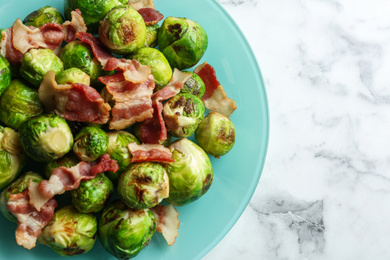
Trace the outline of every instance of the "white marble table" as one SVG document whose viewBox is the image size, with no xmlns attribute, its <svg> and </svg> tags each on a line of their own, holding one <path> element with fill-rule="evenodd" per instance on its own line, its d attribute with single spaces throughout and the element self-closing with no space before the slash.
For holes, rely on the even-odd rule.
<svg viewBox="0 0 390 260">
<path fill-rule="evenodd" d="M 245 34 L 257 58 L 264 78 L 269 102 L 270 116 L 270 139 L 268 153 L 261 179 L 249 205 L 227 236 L 203 259 L 390 259 L 389 237 L 390 233 L 390 21 L 390 1 L 386 0 L 219 0 Z"/>
</svg>

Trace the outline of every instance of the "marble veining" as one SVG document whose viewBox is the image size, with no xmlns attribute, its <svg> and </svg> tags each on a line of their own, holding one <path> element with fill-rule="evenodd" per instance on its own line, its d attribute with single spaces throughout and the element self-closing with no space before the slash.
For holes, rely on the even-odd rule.
<svg viewBox="0 0 390 260">
<path fill-rule="evenodd" d="M 390 2 L 385 0 L 372 1 L 368 0 L 218 0 L 237 23 L 249 42 L 261 68 L 268 96 L 270 113 L 270 142 L 265 166 L 258 186 L 248 206 L 236 224 L 226 236 L 204 259 L 390 259 L 390 249 L 388 245 L 390 208 L 390 8 Z"/>
</svg>

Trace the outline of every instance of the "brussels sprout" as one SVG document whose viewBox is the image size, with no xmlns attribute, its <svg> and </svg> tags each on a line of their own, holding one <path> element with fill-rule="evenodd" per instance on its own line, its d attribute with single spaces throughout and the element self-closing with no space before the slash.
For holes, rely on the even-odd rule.
<svg viewBox="0 0 390 260">
<path fill-rule="evenodd" d="M 167 17 L 159 30 L 158 37 L 158 44 L 160 49 L 167 59 L 172 67 L 181 70 L 189 68 L 195 65 L 203 56 L 207 48 L 208 42 L 208 38 L 204 29 L 196 22 L 185 18 Z"/>
<path fill-rule="evenodd" d="M 67 167 L 69 168 L 74 166 L 79 163 L 79 159 L 72 153 L 74 152 L 70 152 L 58 159 L 48 162 L 45 166 L 44 170 L 44 174 L 47 179 L 49 179 L 54 169 L 62 166 Z"/>
<path fill-rule="evenodd" d="M 200 98 L 202 98 L 205 92 L 205 85 L 203 81 L 197 74 L 189 72 L 190 73 L 193 75 L 185 82 L 183 87 L 181 91 L 179 92 L 184 93 L 188 93 L 196 96 Z"/>
<path fill-rule="evenodd" d="M 70 68 L 65 70 L 58 73 L 55 78 L 56 78 L 56 82 L 59 84 L 70 84 L 79 83 L 84 84 L 89 86 L 90 84 L 90 76 L 80 69 L 78 68 Z"/>
<path fill-rule="evenodd" d="M 105 207 L 99 220 L 99 238 L 104 248 L 112 255 L 119 259 L 129 259 L 135 257 L 147 245 L 148 245 L 152 237 L 156 230 L 156 221 L 152 212 L 148 209 L 137 210 L 129 208 L 121 201 L 117 200 Z"/>
<path fill-rule="evenodd" d="M 146 28 L 146 36 L 145 47 L 156 47 L 157 45 L 157 41 L 158 31 L 160 27 L 159 24 L 154 24 L 152 25 L 147 25 Z"/>
<path fill-rule="evenodd" d="M 223 115 L 216 112 L 210 112 L 202 121 L 199 125 L 195 133 L 195 137 L 198 144 L 205 152 L 218 158 L 223 155 L 227 153 L 233 148 L 235 141 L 235 128 L 231 120 L 227 117 Z"/>
<path fill-rule="evenodd" d="M 141 141 L 141 143 L 143 142 L 142 137 L 142 122 L 139 122 L 132 125 L 132 131 L 137 138 Z M 168 131 L 167 135 L 167 139 L 162 141 L 160 141 L 158 142 L 166 147 L 168 147 L 172 140 L 172 136 Z"/>
<path fill-rule="evenodd" d="M 119 170 L 115 173 L 110 171 L 106 173 L 107 177 L 111 179 L 113 183 L 117 183 L 120 176 L 126 169 L 131 165 L 130 160 L 132 156 L 127 147 L 127 145 L 133 142 L 139 143 L 138 139 L 133 135 L 125 131 L 115 131 L 108 133 L 109 142 L 107 152 L 110 156 L 111 159 L 116 160 L 119 167 Z"/>
<path fill-rule="evenodd" d="M 65 120 L 61 117 L 54 114 L 46 114 L 48 115 L 43 115 L 32 118 L 22 124 L 19 131 L 20 141 L 22 147 L 28 156 L 37 161 L 46 162 L 60 158 L 71 150 L 73 143 L 73 137 L 70 129 Z"/>
<path fill-rule="evenodd" d="M 107 152 L 109 140 L 108 135 L 105 131 L 98 127 L 90 126 L 88 127 L 84 127 L 76 136 L 74 140 L 73 151 L 77 157 L 81 160 L 86 161 L 94 161 Z"/>
<path fill-rule="evenodd" d="M 64 20 L 63 16 L 62 15 L 56 8 L 48 6 L 46 6 L 34 11 L 27 16 L 23 21 L 24 24 L 28 26 L 40 27 L 42 25 L 48 23 L 53 23 L 62 24 Z"/>
<path fill-rule="evenodd" d="M 2 94 L 10 84 L 11 80 L 11 68 L 10 64 L 6 58 L 2 55 L 0 53 L 0 97 Z"/>
<path fill-rule="evenodd" d="M 97 233 L 97 221 L 95 215 L 88 213 L 81 213 L 72 206 L 66 206 L 55 212 L 53 218 L 47 226 L 42 231 L 38 239 L 41 244 L 49 246 L 58 254 L 64 256 L 70 256 L 83 254 L 92 249 L 96 241 Z"/>
<path fill-rule="evenodd" d="M 166 168 L 168 173 L 170 189 L 169 194 L 169 198 L 166 199 L 168 203 L 178 206 L 185 205 L 198 199 L 207 192 L 212 182 L 214 174 L 210 160 L 206 153 L 197 145 L 188 139 L 184 138 L 176 141 L 169 146 L 172 153 L 172 156 L 175 162 L 167 164 Z"/>
<path fill-rule="evenodd" d="M 98 77 L 110 74 L 112 72 L 104 71 L 99 61 L 95 58 L 93 53 L 90 47 L 86 44 L 82 42 L 78 41 L 72 41 L 63 47 L 61 51 L 59 56 L 62 61 L 64 65 L 64 69 L 77 68 L 83 71 L 89 75 L 91 80 L 92 84 L 96 84 Z"/>
<path fill-rule="evenodd" d="M 52 50 L 48 49 L 31 49 L 25 53 L 21 62 L 21 66 L 19 72 L 21 76 L 34 86 L 38 88 L 42 82 L 43 78 L 49 70 L 53 70 L 57 74 L 63 70 L 64 68 L 62 61 L 56 56 Z"/>
<path fill-rule="evenodd" d="M 99 37 L 103 44 L 107 46 L 113 53 L 120 54 L 128 54 L 133 53 L 144 46 L 146 38 L 146 25 L 141 15 L 136 10 L 129 6 L 122 5 L 114 8 L 106 15 L 99 28 Z"/>
<path fill-rule="evenodd" d="M 17 221 L 16 217 L 10 212 L 7 206 L 8 201 L 10 197 L 10 195 L 15 194 L 21 193 L 26 190 L 29 186 L 30 180 L 34 182 L 38 183 L 43 180 L 42 176 L 37 173 L 31 171 L 24 174 L 14 181 L 5 189 L 3 191 L 0 196 L 0 210 L 4 216 L 4 217 L 13 222 Z"/>
<path fill-rule="evenodd" d="M 154 81 L 158 87 L 162 87 L 166 85 L 170 80 L 172 76 L 172 69 L 169 64 L 169 63 L 163 54 L 157 49 L 148 47 L 140 48 L 133 56 L 132 54 L 132 59 L 138 60 L 141 64 L 150 66 L 151 72 L 154 77 Z"/>
<path fill-rule="evenodd" d="M 38 91 L 29 87 L 25 81 L 15 79 L 17 80 L 12 80 L 8 88 L 4 92 L 0 98 L 0 120 L 6 125 L 12 128 L 18 129 L 22 123 L 31 117 L 42 114 L 43 110 L 43 106 L 39 99 L 38 95 Z"/>
<path fill-rule="evenodd" d="M 104 175 L 104 173 L 101 173 L 94 178 L 89 180 L 82 180 L 78 188 L 71 191 L 72 203 L 75 207 L 75 208 L 81 212 L 88 213 L 94 213 L 98 212 L 103 209 L 104 206 L 113 192 L 114 188 L 113 184 L 109 178 Z"/>
<path fill-rule="evenodd" d="M 64 1 L 65 6 L 64 10 L 66 19 L 71 21 L 71 11 L 74 10 L 79 9 L 86 24 L 90 33 L 95 34 L 98 32 L 98 28 L 100 23 L 111 9 L 119 5 L 125 4 L 128 2 L 125 0 L 67 0 Z"/>
<path fill-rule="evenodd" d="M 203 118 L 205 110 L 203 101 L 199 98 L 191 94 L 184 93 L 180 93 L 174 97 L 170 99 L 164 104 L 163 113 L 164 119 L 168 130 L 173 136 L 178 137 L 188 137 L 192 135 Z"/>
<path fill-rule="evenodd" d="M 3 32 L 6 33 L 7 31 L 7 29 L 3 28 L 1 28 L 0 31 L 0 42 L 2 40 L 3 36 Z"/>
<path fill-rule="evenodd" d="M 20 172 L 24 166 L 26 161 L 26 157 L 22 150 L 20 146 L 18 134 L 11 128 L 5 127 L 0 126 L 0 190 L 5 187 L 13 181 Z"/>
<path fill-rule="evenodd" d="M 140 162 L 138 163 L 133 163 L 128 170 L 121 175 L 118 184 L 118 194 L 125 204 L 132 208 L 140 209 L 144 209 L 153 207 L 160 203 L 165 198 L 169 196 L 169 184 L 167 172 L 163 166 L 155 162 Z"/>
</svg>

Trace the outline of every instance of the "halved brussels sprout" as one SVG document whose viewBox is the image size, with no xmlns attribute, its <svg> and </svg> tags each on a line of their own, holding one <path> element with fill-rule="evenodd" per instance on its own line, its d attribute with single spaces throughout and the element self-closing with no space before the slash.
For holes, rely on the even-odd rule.
<svg viewBox="0 0 390 260">
<path fill-rule="evenodd" d="M 47 226 L 42 231 L 38 239 L 41 244 L 49 246 L 58 254 L 64 256 L 70 256 L 83 254 L 92 249 L 95 243 L 97 235 L 97 221 L 95 216 L 90 213 L 81 213 L 72 206 L 66 206 L 55 212 L 53 218 Z"/>
<path fill-rule="evenodd" d="M 227 117 L 223 115 L 216 112 L 210 112 L 202 121 L 199 125 L 195 133 L 196 140 L 200 147 L 202 147 L 205 152 L 216 157 L 224 155 L 232 149 L 235 142 L 235 128 L 231 120 Z"/>
<path fill-rule="evenodd" d="M 103 209 L 103 208 L 113 192 L 114 188 L 113 184 L 109 178 L 104 175 L 104 173 L 99 173 L 95 178 L 88 180 L 82 180 L 78 188 L 71 191 L 72 203 L 78 211 L 85 213 L 94 213 L 98 212 Z"/>
<path fill-rule="evenodd" d="M 86 161 L 94 161 L 107 152 L 109 140 L 108 135 L 105 131 L 98 127 L 91 126 L 85 127 L 78 133 L 74 139 L 73 151 L 77 157 L 81 160 Z"/>
<path fill-rule="evenodd" d="M 167 164 L 166 168 L 168 173 L 170 189 L 169 196 L 166 200 L 169 203 L 173 205 L 180 206 L 185 205 L 198 199 L 206 193 L 212 183 L 214 174 L 210 160 L 206 153 L 197 145 L 193 142 L 185 138 L 173 142 L 169 147 L 172 153 L 172 156 L 175 162 Z"/>
<path fill-rule="evenodd" d="M 150 242 L 152 237 L 156 230 L 156 221 L 152 212 L 148 209 L 137 210 L 129 208 L 121 201 L 117 200 L 105 207 L 99 220 L 99 237 L 102 244 L 105 249 L 106 250 L 115 257 L 119 259 L 129 259 L 135 257 Z"/>
<path fill-rule="evenodd" d="M 127 146 L 129 144 L 133 142 L 140 144 L 140 143 L 136 137 L 130 133 L 125 131 L 116 131 L 108 133 L 109 142 L 107 152 L 110 156 L 111 159 L 116 160 L 119 167 L 119 170 L 115 173 L 110 171 L 106 173 L 107 177 L 115 184 L 118 182 L 119 178 L 124 171 L 128 169 L 131 164 L 130 160 L 132 156 Z"/>
<path fill-rule="evenodd" d="M 64 7 L 65 16 L 67 20 L 71 20 L 71 11 L 74 10 L 79 9 L 84 20 L 88 28 L 88 32 L 95 34 L 98 32 L 98 28 L 101 20 L 103 20 L 107 13 L 113 8 L 119 5 L 126 4 L 128 1 L 120 0 L 65 0 L 64 4 L 65 8 Z"/>
<path fill-rule="evenodd" d="M 70 129 L 65 120 L 61 117 L 54 114 L 48 114 L 32 118 L 22 124 L 19 131 L 20 141 L 22 147 L 28 156 L 37 161 L 46 162 L 60 158 L 66 154 L 71 150 L 73 143 L 73 137 Z"/>
<path fill-rule="evenodd" d="M 133 163 L 128 170 L 121 175 L 118 184 L 118 193 L 123 202 L 131 208 L 144 209 L 153 207 L 160 203 L 165 198 L 169 196 L 169 182 L 167 173 L 164 167 L 155 162 L 140 162 L 138 163 Z"/>
<path fill-rule="evenodd" d="M 185 82 L 183 87 L 181 91 L 179 92 L 184 93 L 188 93 L 196 96 L 200 98 L 202 98 L 205 92 L 205 85 L 203 81 L 197 74 L 189 72 L 190 73 L 193 75 Z"/>
<path fill-rule="evenodd" d="M 11 68 L 10 64 L 6 58 L 2 55 L 0 53 L 0 96 L 1 96 L 3 92 L 7 89 L 10 84 L 11 80 Z"/>
<path fill-rule="evenodd" d="M 27 159 L 20 146 L 18 134 L 11 128 L 5 127 L 0 126 L 0 190 L 5 187 L 13 181 L 17 176 L 23 168 L 25 164 Z"/>
<path fill-rule="evenodd" d="M 12 80 L 9 86 L 0 97 L 0 120 L 6 125 L 14 129 L 18 129 L 22 123 L 31 117 L 36 116 L 42 114 L 43 110 L 43 106 L 39 99 L 37 90 L 32 88 L 23 80 L 14 79 L 16 80 Z"/>
<path fill-rule="evenodd" d="M 167 129 L 173 136 L 178 137 L 188 137 L 192 135 L 195 131 L 199 124 L 202 120 L 204 115 L 205 109 L 203 101 L 199 98 L 191 94 L 184 93 L 180 93 L 167 101 L 164 105 L 163 110 L 163 114 Z"/>
<path fill-rule="evenodd" d="M 47 179 L 49 179 L 54 169 L 62 166 L 67 167 L 69 168 L 74 166 L 79 163 L 79 159 L 72 153 L 74 152 L 70 152 L 58 159 L 51 161 L 48 162 L 45 166 L 44 170 L 44 174 Z"/>
<path fill-rule="evenodd" d="M 44 77 L 48 71 L 53 70 L 57 74 L 63 70 L 64 68 L 62 61 L 56 56 L 52 50 L 48 49 L 31 49 L 25 53 L 21 62 L 20 73 L 21 76 L 34 86 L 38 88 L 40 85 Z"/>
<path fill-rule="evenodd" d="M 79 68 L 68 68 L 70 69 L 65 69 L 65 70 L 58 73 L 55 77 L 57 83 L 60 84 L 70 84 L 79 83 L 84 84 L 89 86 L 90 84 L 90 76 Z"/>
<path fill-rule="evenodd" d="M 48 6 L 46 6 L 34 11 L 27 16 L 23 21 L 24 24 L 28 26 L 40 27 L 42 25 L 48 23 L 53 23 L 62 24 L 64 20 L 63 16 L 62 15 L 56 8 Z"/>
<path fill-rule="evenodd" d="M 146 38 L 146 25 L 141 15 L 136 10 L 129 6 L 122 5 L 114 8 L 106 15 L 99 28 L 99 37 L 103 44 L 107 46 L 113 53 L 120 54 L 128 54 L 133 53 L 144 46 Z"/>
<path fill-rule="evenodd" d="M 155 24 L 151 25 L 147 25 L 146 28 L 146 36 L 145 47 L 153 47 L 153 48 L 157 46 L 157 41 L 158 31 L 160 27 L 159 24 Z"/>
<path fill-rule="evenodd" d="M 195 65 L 203 56 L 207 48 L 208 42 L 208 38 L 204 29 L 197 23 L 186 18 L 167 17 L 162 24 L 158 34 L 158 42 L 159 48 L 169 62 L 172 67 L 181 70 L 189 68 Z"/>
<path fill-rule="evenodd" d="M 154 81 L 158 88 L 167 85 L 170 80 L 172 76 L 172 69 L 169 64 L 169 63 L 163 54 L 157 49 L 148 47 L 138 49 L 131 57 L 139 62 L 143 65 L 150 65 L 151 72 L 154 77 Z"/>
<path fill-rule="evenodd" d="M 39 183 L 43 180 L 42 176 L 39 174 L 31 171 L 24 174 L 14 181 L 5 189 L 3 191 L 0 196 L 0 210 L 4 216 L 4 217 L 13 222 L 17 221 L 16 217 L 9 211 L 7 204 L 10 197 L 10 195 L 15 194 L 21 193 L 27 189 L 28 189 L 30 181 L 31 180 L 34 182 Z"/>
</svg>

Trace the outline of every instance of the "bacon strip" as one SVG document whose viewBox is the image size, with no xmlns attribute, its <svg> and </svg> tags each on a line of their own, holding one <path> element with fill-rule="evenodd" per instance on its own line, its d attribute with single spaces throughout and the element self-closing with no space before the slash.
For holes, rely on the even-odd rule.
<svg viewBox="0 0 390 260">
<path fill-rule="evenodd" d="M 169 246 L 172 246 L 175 242 L 178 235 L 178 231 L 180 224 L 180 222 L 178 218 L 179 215 L 176 209 L 171 205 L 158 205 L 158 206 L 151 208 L 151 210 L 156 218 L 157 218 L 157 226 L 156 231 L 163 234 L 163 236 L 167 242 Z"/>
<path fill-rule="evenodd" d="M 168 84 L 165 87 L 158 91 L 152 96 L 153 116 L 152 118 L 145 120 L 141 127 L 142 141 L 145 143 L 153 144 L 157 144 L 167 139 L 167 132 L 164 120 L 162 114 L 163 107 L 162 102 L 168 99 L 177 95 L 183 87 L 184 83 L 191 77 L 191 73 L 185 73 L 175 68 L 172 78 Z"/>
<path fill-rule="evenodd" d="M 144 82 L 140 83 L 134 83 L 126 80 L 124 73 L 116 73 L 118 74 L 98 78 L 99 81 L 106 85 L 105 92 L 105 99 L 116 102 L 112 110 L 112 119 L 109 124 L 109 129 L 121 130 L 137 122 L 141 122 L 148 118 L 151 118 L 153 114 L 152 102 L 151 97 L 155 86 L 153 76 L 149 75 L 148 79 Z"/>
<path fill-rule="evenodd" d="M 129 0 L 128 3 L 130 6 L 137 10 L 144 8 L 150 8 L 155 9 L 155 6 L 153 4 L 154 0 Z"/>
<path fill-rule="evenodd" d="M 10 195 L 7 205 L 10 211 L 17 219 L 18 226 L 15 233 L 15 237 L 18 245 L 20 245 L 28 249 L 35 247 L 37 238 L 41 233 L 42 229 L 48 224 L 54 215 L 54 210 L 57 206 L 56 200 L 50 199 L 42 206 L 39 212 L 34 206 L 29 203 L 30 198 L 29 197 L 28 190 L 26 190 L 22 193 Z"/>
<path fill-rule="evenodd" d="M 11 64 L 16 65 L 20 64 L 21 61 L 23 57 L 23 53 L 22 53 L 16 49 L 14 47 L 12 43 L 13 34 L 12 31 L 12 27 L 8 28 L 6 32 L 2 32 L 3 37 L 1 41 L 0 48 L 1 46 L 1 53 L 10 63 Z"/>
<path fill-rule="evenodd" d="M 131 162 L 142 162 L 151 161 L 162 162 L 167 163 L 174 162 L 171 151 L 167 148 L 160 144 L 144 144 L 138 145 L 138 144 L 134 142 L 127 145 L 128 148 L 133 157 L 130 161 Z"/>
<path fill-rule="evenodd" d="M 49 71 L 45 76 L 38 90 L 39 97 L 48 112 L 53 112 L 71 121 L 86 122 L 91 122 L 97 124 L 104 124 L 108 122 L 109 118 L 109 112 L 111 108 L 103 99 L 95 89 L 89 86 L 81 84 L 63 85 L 58 85 L 55 80 L 55 75 L 53 71 Z"/>
<path fill-rule="evenodd" d="M 157 23 L 163 19 L 164 17 L 161 13 L 153 8 L 142 8 L 136 11 L 143 17 L 144 20 L 146 25 L 152 25 Z"/>
<path fill-rule="evenodd" d="M 196 67 L 194 71 L 197 75 L 201 77 L 206 87 L 206 91 L 202 98 L 204 102 L 206 108 L 224 115 L 228 117 L 232 114 L 237 107 L 235 101 L 227 97 L 227 96 L 222 86 L 218 80 L 217 81 L 216 73 L 213 67 L 206 62 Z"/>
<path fill-rule="evenodd" d="M 78 32 L 82 33 L 83 32 L 87 32 L 87 27 L 86 25 L 79 9 L 74 10 L 76 11 L 71 11 L 71 17 L 72 17 L 71 21 L 67 21 L 63 23 L 63 24 L 64 40 L 68 43 L 72 41 L 77 39 L 76 34 Z"/>
<path fill-rule="evenodd" d="M 30 198 L 30 203 L 39 211 L 46 202 L 58 194 L 62 194 L 66 191 L 72 190 L 78 188 L 81 180 L 86 180 L 93 179 L 98 173 L 108 171 L 116 172 L 119 168 L 119 167 L 115 160 L 110 159 L 109 155 L 105 154 L 96 161 L 92 162 L 81 161 L 76 165 L 70 168 L 64 167 L 60 167 L 53 170 L 50 179 L 42 181 L 38 184 L 31 181 L 28 190 Z"/>
</svg>

